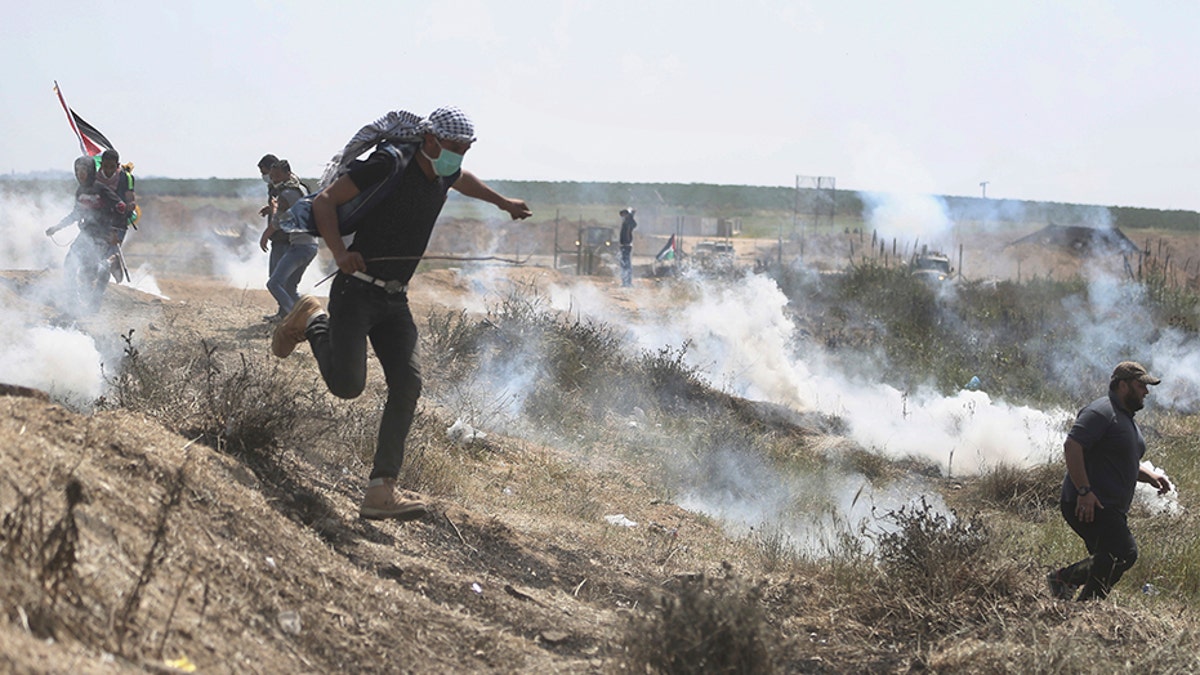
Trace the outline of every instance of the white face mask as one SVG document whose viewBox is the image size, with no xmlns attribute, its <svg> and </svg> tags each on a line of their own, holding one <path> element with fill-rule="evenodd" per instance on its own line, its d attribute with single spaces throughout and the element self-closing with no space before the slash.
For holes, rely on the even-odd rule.
<svg viewBox="0 0 1200 675">
<path fill-rule="evenodd" d="M 264 183 L 271 184 L 271 179 L 270 181 L 269 173 L 263 173 L 262 172 L 261 177 Z"/>
</svg>

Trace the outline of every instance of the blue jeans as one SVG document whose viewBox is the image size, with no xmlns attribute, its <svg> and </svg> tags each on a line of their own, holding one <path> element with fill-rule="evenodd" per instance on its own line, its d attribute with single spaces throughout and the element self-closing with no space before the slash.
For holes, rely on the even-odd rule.
<svg viewBox="0 0 1200 675">
<path fill-rule="evenodd" d="M 1137 560 L 1138 552 L 1136 543 L 1127 523 L 1127 515 L 1112 507 L 1095 510 L 1093 523 L 1080 522 L 1075 512 L 1076 502 L 1060 502 L 1062 515 L 1069 525 L 1083 540 L 1090 556 L 1059 571 L 1060 579 L 1069 584 L 1083 587 L 1078 596 L 1078 600 L 1102 599 L 1108 595 L 1112 587 Z"/>
<path fill-rule="evenodd" d="M 281 313 L 288 314 L 298 299 L 297 287 L 307 267 L 316 256 L 318 248 L 317 241 L 300 244 L 295 243 L 284 245 L 272 244 L 272 255 L 276 249 L 286 246 L 274 267 L 266 286 L 278 303 Z"/>
<path fill-rule="evenodd" d="M 631 245 L 622 244 L 620 247 L 620 266 L 622 282 L 622 286 L 631 286 L 632 282 Z"/>
<path fill-rule="evenodd" d="M 343 399 L 357 398 L 365 388 L 367 365 L 366 345 L 368 338 L 383 370 L 387 386 L 387 395 L 379 430 L 371 478 L 394 478 L 398 476 L 405 452 L 406 438 L 411 427 L 422 386 L 416 355 L 418 336 L 405 293 L 388 294 L 385 290 L 339 272 L 332 283 L 328 306 L 328 316 L 318 316 L 305 332 L 321 373 L 331 393 Z"/>
</svg>

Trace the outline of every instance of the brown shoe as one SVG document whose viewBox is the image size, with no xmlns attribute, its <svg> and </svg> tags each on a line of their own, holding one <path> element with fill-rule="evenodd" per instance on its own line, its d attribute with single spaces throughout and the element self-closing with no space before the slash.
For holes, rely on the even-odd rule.
<svg viewBox="0 0 1200 675">
<path fill-rule="evenodd" d="M 360 508 L 360 514 L 362 518 L 377 520 L 384 519 L 392 519 L 404 521 L 418 519 L 427 514 L 428 510 L 427 504 L 419 499 L 409 499 L 399 494 L 396 488 L 396 478 L 377 478 L 370 481 Z"/>
<path fill-rule="evenodd" d="M 320 301 L 311 295 L 305 295 L 298 300 L 293 308 L 283 320 L 276 326 L 273 334 L 271 348 L 274 355 L 281 358 L 285 358 L 292 353 L 297 345 L 306 340 L 305 332 L 311 317 L 323 312 Z"/>
</svg>

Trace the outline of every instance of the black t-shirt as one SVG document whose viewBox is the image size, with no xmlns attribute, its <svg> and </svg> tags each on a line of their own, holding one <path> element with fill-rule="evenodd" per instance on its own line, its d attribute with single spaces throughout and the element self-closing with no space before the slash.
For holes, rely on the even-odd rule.
<svg viewBox="0 0 1200 675">
<path fill-rule="evenodd" d="M 1144 440 L 1133 419 L 1133 415 L 1119 406 L 1111 393 L 1108 397 L 1097 399 L 1080 411 L 1067 437 L 1083 446 L 1084 462 L 1091 488 L 1105 508 L 1115 508 L 1124 513 L 1128 512 L 1136 486 L 1140 462 L 1146 449 Z M 1068 472 L 1062 487 L 1061 500 L 1069 502 L 1077 500 L 1078 494 Z"/>
<path fill-rule="evenodd" d="M 398 187 L 362 218 L 355 231 L 354 240 L 348 250 L 359 252 L 366 259 L 367 273 L 381 279 L 408 282 L 414 273 L 427 246 L 437 218 L 445 202 L 448 190 L 459 177 L 460 171 L 448 177 L 438 177 L 431 181 L 414 159 L 405 167 Z M 364 190 L 390 175 L 395 160 L 387 151 L 377 150 L 365 161 L 352 166 L 347 174 L 359 190 Z M 389 257 L 411 257 L 411 260 L 378 260 Z"/>
</svg>

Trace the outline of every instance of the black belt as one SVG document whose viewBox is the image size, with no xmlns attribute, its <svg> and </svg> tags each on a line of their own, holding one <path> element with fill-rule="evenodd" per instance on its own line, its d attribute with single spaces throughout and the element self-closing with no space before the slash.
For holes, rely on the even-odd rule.
<svg viewBox="0 0 1200 675">
<path fill-rule="evenodd" d="M 355 278 L 365 282 L 379 287 L 389 294 L 394 294 L 405 293 L 407 289 L 407 284 L 394 280 L 385 280 L 370 276 L 363 272 L 357 271 L 349 275 Z"/>
</svg>

